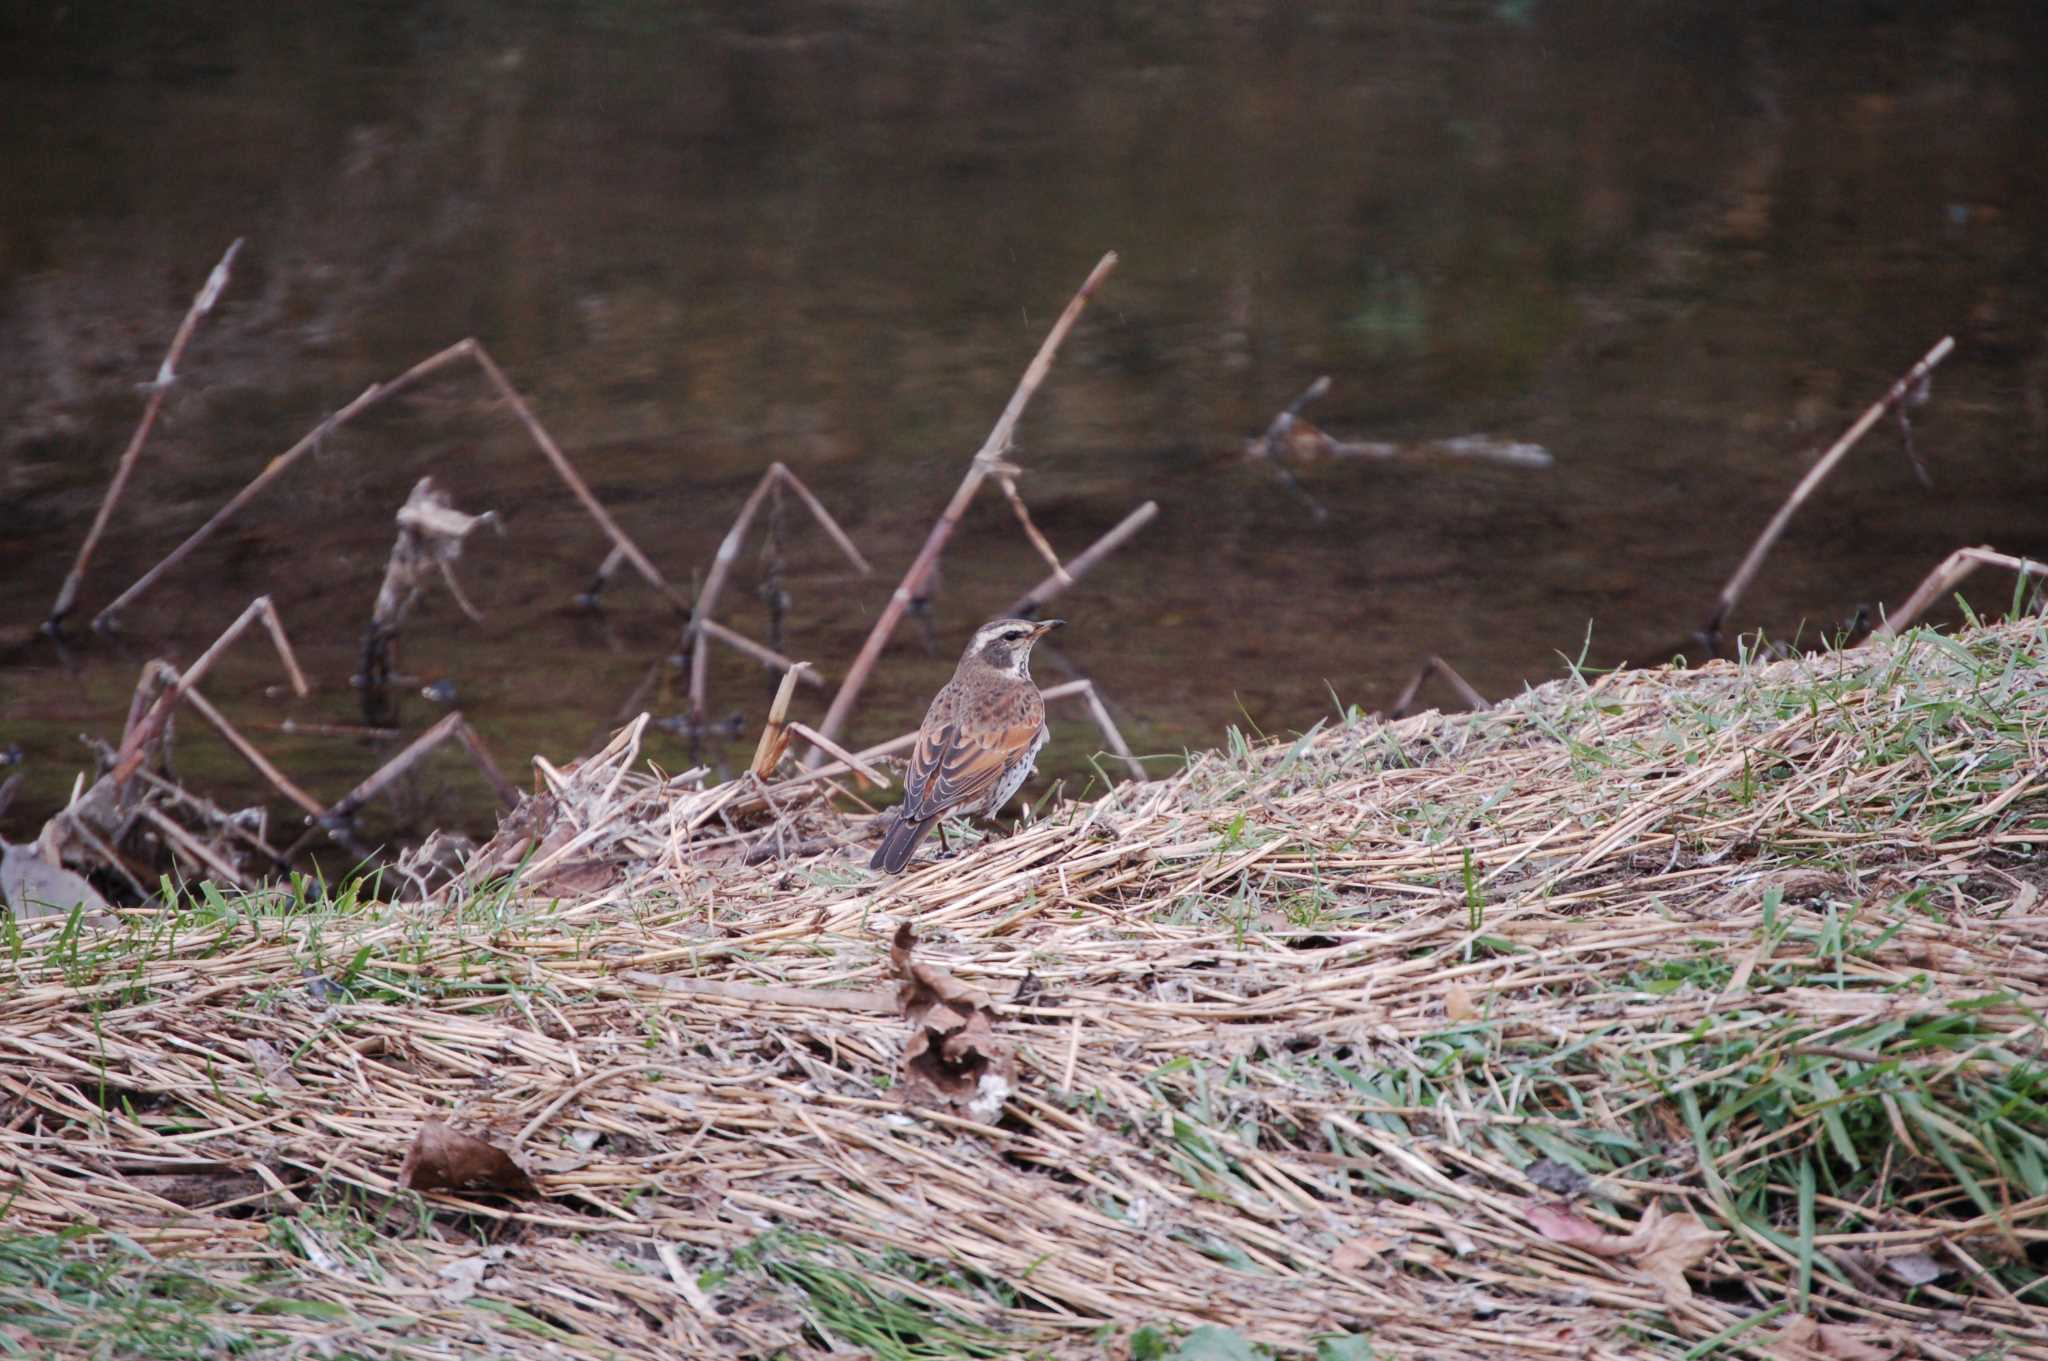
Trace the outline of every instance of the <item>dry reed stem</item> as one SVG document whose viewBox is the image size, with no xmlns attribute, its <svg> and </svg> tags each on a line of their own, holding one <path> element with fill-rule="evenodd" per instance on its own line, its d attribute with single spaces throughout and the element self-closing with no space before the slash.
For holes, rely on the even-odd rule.
<svg viewBox="0 0 2048 1361">
<path fill-rule="evenodd" d="M 1824 453 L 1796 486 L 1760 534 L 1723 589 L 1702 633 L 1715 648 L 1730 614 L 1796 511 L 1855 445 L 1883 416 L 1920 391 L 1934 369 L 1954 349 L 1953 337 L 1943 337 Z"/>
<path fill-rule="evenodd" d="M 199 682 L 224 651 L 257 619 L 264 621 L 296 694 L 302 697 L 310 692 L 269 596 L 256 596 L 246 608 L 182 674 L 166 668 L 172 679 L 143 712 L 133 706 L 110 778 L 117 789 L 125 786 L 143 760 L 145 746 L 161 731 L 179 701 Z"/>
<path fill-rule="evenodd" d="M 2048 564 L 1999 552 L 1987 545 L 1958 549 L 1928 574 L 1897 612 L 1889 614 L 1872 629 L 1871 637 L 1890 638 L 1912 625 L 1937 601 L 1954 591 L 1959 584 L 1981 566 L 2003 567 L 2022 576 L 2048 577 Z"/>
<path fill-rule="evenodd" d="M 187 687 L 183 692 L 183 700 L 202 716 L 236 751 L 253 768 L 288 800 L 309 814 L 318 816 L 325 806 L 290 780 L 195 688 Z M 168 678 L 174 685 L 178 676 L 174 669 L 160 663 L 169 674 Z"/>
<path fill-rule="evenodd" d="M 1552 682 L 1477 714 L 1347 719 L 1298 738 L 1197 754 L 1178 776 L 1116 791 L 883 884 L 861 870 L 859 845 L 771 868 L 742 864 L 750 781 L 703 788 L 635 769 L 638 724 L 566 771 L 543 764 L 535 864 L 609 866 L 603 886 L 572 896 L 535 881 L 457 885 L 434 903 L 187 913 L 172 941 L 141 911 L 70 953 L 61 921 L 27 923 L 0 999 L 0 1175 L 17 1235 L 95 1225 L 227 1294 L 213 1320 L 310 1354 L 402 1333 L 422 1357 L 440 1349 L 571 1356 L 807 1354 L 851 1319 L 894 1318 L 924 1355 L 1120 1356 L 1134 1325 L 1215 1325 L 1302 1354 L 1329 1332 L 1368 1333 L 1375 1356 L 1409 1361 L 1775 1355 L 1773 1308 L 1867 1337 L 1880 1354 L 2048 1356 L 2048 1307 L 2027 1284 L 2048 1235 L 2048 1191 L 2017 1151 L 2039 1148 L 2035 1062 L 2048 983 L 2040 846 L 2048 837 L 2048 622 L 2031 619 L 1938 640 L 1925 634 L 1834 655 Z M 995 1028 L 1019 1056 L 1018 1088 L 995 1125 L 903 1105 L 893 1083 L 905 1027 L 881 1002 L 894 926 L 914 921 L 923 957 L 995 999 Z M 542 1194 L 382 1207 L 421 1122 L 454 1117 L 505 1142 L 524 1134 Z M 1678 1300 L 1628 1255 L 1596 1255 L 1539 1227 L 1555 1200 L 1541 1157 L 1586 1177 L 1571 1212 L 1619 1237 L 1660 1207 L 1724 1233 L 1688 1265 Z M 850 840 L 863 826 L 793 779 L 760 815 Z M 358 961 L 345 989 L 308 989 L 302 969 Z M 1793 1171 L 1807 1159 L 1821 1172 L 1804 1232 Z M 211 1198 L 165 1199 L 167 1172 L 220 1185 Z M 485 1267 L 466 1302 L 437 1296 L 459 1264 Z M 89 1343 L 61 1331 L 37 1343 L 55 1361 L 85 1357 Z M 1891 1272 L 1920 1256 L 1941 1274 L 1909 1290 Z M 1856 1172 L 1823 1126 L 1835 1114 L 1864 1162 Z M 285 1193 L 230 1178 L 259 1164 Z M 258 1312 L 262 1299 L 338 1305 Z"/>
<path fill-rule="evenodd" d="M 786 672 L 794 668 L 797 664 L 782 654 L 766 647 L 711 619 L 706 618 L 697 621 L 693 626 L 701 637 L 722 642 L 776 670 Z M 802 683 L 822 688 L 824 682 L 816 673 L 815 668 L 805 665 L 800 677 Z"/>
<path fill-rule="evenodd" d="M 285 851 L 287 860 L 294 858 L 332 828 L 344 826 L 350 817 L 434 748 L 466 727 L 461 710 L 452 710 L 388 760 L 341 799 L 315 816 L 306 832 Z"/>
<path fill-rule="evenodd" d="M 1441 657 L 1432 654 L 1425 661 L 1403 689 L 1388 711 L 1389 718 L 1400 718 L 1407 715 L 1420 690 L 1432 675 L 1440 676 L 1449 684 L 1467 706 L 1474 710 L 1488 708 L 1489 702 Z"/>
<path fill-rule="evenodd" d="M 73 565 L 62 584 L 43 629 L 54 635 L 73 608 L 89 562 L 131 475 L 155 423 L 166 395 L 177 379 L 177 367 L 200 319 L 210 313 L 230 279 L 233 263 L 244 242 L 239 238 L 232 242 L 191 303 L 148 390 L 144 411 L 119 462 Z"/>
<path fill-rule="evenodd" d="M 982 483 L 1011 447 L 1016 425 L 1050 368 L 1055 354 L 1097 288 L 1115 266 L 1118 257 L 1113 251 L 1104 255 L 1063 310 L 1023 374 L 1006 407 L 971 462 L 961 482 L 883 610 L 818 727 L 826 737 L 838 740 L 869 674 L 917 591 L 935 566 L 958 521 Z M 815 749 L 810 759 L 814 765 L 819 754 Z"/>
<path fill-rule="evenodd" d="M 472 358 L 567 487 L 627 561 L 679 611 L 689 606 L 610 516 L 480 342 L 467 337 L 426 358 L 388 382 L 373 383 L 353 400 L 329 415 L 293 445 L 270 460 L 258 474 L 196 530 L 95 616 L 92 627 L 99 629 L 152 586 L 328 436 L 366 410 L 459 359 Z"/>
<path fill-rule="evenodd" d="M 1147 501 L 1137 508 L 1069 563 L 1063 573 L 1057 572 L 1017 599 L 1005 612 L 1009 617 L 1032 618 L 1052 600 L 1088 574 L 1092 569 L 1127 542 L 1156 517 L 1159 508 L 1155 501 Z"/>
<path fill-rule="evenodd" d="M 786 669 L 780 681 L 749 769 L 755 780 L 766 781 L 780 763 L 788 745 L 787 716 L 800 676 L 809 669 L 809 662 L 796 662 Z"/>
</svg>

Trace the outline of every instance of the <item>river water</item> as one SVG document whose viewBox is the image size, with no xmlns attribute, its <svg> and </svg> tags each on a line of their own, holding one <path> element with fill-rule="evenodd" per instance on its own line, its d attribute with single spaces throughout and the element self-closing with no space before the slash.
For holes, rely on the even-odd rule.
<svg viewBox="0 0 2048 1361">
<path fill-rule="evenodd" d="M 706 4 L 427 2 L 21 6 L 0 17 L 0 731 L 25 777 L 0 834 L 25 839 L 89 766 L 79 733 L 114 739 L 145 660 L 188 661 L 257 593 L 272 595 L 316 687 L 297 701 L 254 633 L 207 680 L 206 694 L 316 796 L 336 799 L 392 748 L 279 725 L 362 721 L 351 676 L 401 501 L 422 474 L 505 527 L 472 540 L 458 570 L 482 624 L 432 590 L 404 634 L 399 728 L 415 733 L 443 712 L 418 689 L 441 680 L 509 771 L 591 749 L 653 666 L 652 711 L 681 712 L 673 611 L 624 573 L 594 615 L 572 605 L 608 545 L 470 368 L 454 367 L 338 432 L 96 639 L 78 627 L 328 411 L 463 335 L 483 341 L 627 532 L 687 591 L 763 467 L 785 461 L 840 518 L 878 570 L 860 579 L 792 506 L 784 528 L 785 650 L 838 679 L 1062 304 L 1106 249 L 1122 256 L 1021 425 L 1015 459 L 1036 523 L 1069 556 L 1148 498 L 1159 519 L 1057 606 L 1071 622 L 1039 679 L 1091 674 L 1143 754 L 1214 744 L 1228 724 L 1289 732 L 1345 704 L 1385 708 L 1425 656 L 1442 655 L 1489 697 L 1561 674 L 1568 659 L 1654 663 L 1686 650 L 1748 542 L 1819 452 L 1942 335 L 1958 342 L 1911 425 L 1923 486 L 1895 423 L 1880 424 L 1797 518 L 1730 623 L 1804 638 L 1902 598 L 1953 547 L 2048 551 L 2048 15 L 2035 3 L 1212 3 Z M 877 741 L 910 726 L 969 631 L 1046 572 L 991 485 L 954 538 L 930 617 L 887 653 L 848 736 Z M 36 637 L 185 307 L 231 239 L 247 241 L 218 309 L 203 321 L 86 583 L 66 650 Z M 1294 470 L 1320 521 L 1243 447 L 1319 373 L 1333 386 L 1308 415 L 1334 437 L 1421 447 L 1395 462 L 1329 460 Z M 488 823 L 489 790 L 450 752 L 365 815 L 373 837 Z M 769 698 L 759 667 L 719 653 L 710 706 L 748 734 L 697 755 L 743 762 Z M 265 795 L 220 739 L 186 721 L 178 773 L 225 804 Z M 1542 470 L 1430 456 L 1428 442 L 1475 432 L 1542 445 L 1555 461 Z M 1059 710 L 1047 767 L 1082 788 L 1098 740 L 1081 710 Z M 758 533 L 726 593 L 726 621 L 765 639 Z M 1967 593 L 1987 611 L 2011 604 L 2011 581 L 1982 578 Z M 658 731 L 648 753 L 676 770 L 690 744 Z"/>
</svg>

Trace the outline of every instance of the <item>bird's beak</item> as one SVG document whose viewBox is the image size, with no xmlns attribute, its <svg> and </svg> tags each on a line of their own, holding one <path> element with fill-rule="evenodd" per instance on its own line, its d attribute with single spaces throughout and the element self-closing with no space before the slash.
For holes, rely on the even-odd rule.
<svg viewBox="0 0 2048 1361">
<path fill-rule="evenodd" d="M 1061 619 L 1040 620 L 1035 626 L 1033 637 L 1034 641 L 1053 630 L 1064 626 L 1065 621 Z"/>
</svg>

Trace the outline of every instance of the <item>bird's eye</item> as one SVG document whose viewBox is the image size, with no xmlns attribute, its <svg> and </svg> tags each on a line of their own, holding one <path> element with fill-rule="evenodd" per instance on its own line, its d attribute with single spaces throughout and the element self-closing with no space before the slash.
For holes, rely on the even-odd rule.
<svg viewBox="0 0 2048 1361">
<path fill-rule="evenodd" d="M 1028 630 L 1022 629 L 1011 629 L 1003 635 L 1008 640 L 1019 640 L 1027 636 Z"/>
</svg>

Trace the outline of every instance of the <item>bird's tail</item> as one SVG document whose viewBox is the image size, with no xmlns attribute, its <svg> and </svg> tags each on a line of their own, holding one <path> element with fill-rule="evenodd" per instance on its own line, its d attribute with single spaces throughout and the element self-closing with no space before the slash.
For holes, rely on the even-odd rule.
<svg viewBox="0 0 2048 1361">
<path fill-rule="evenodd" d="M 909 861 L 917 846 L 936 819 L 913 820 L 899 814 L 870 862 L 870 867 L 891 874 L 901 872 Z"/>
</svg>

